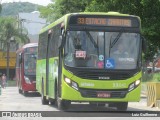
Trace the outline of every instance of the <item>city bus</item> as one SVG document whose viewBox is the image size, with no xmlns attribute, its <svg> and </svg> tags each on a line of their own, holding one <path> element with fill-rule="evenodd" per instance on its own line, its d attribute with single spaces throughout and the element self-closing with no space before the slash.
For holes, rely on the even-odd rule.
<svg viewBox="0 0 160 120">
<path fill-rule="evenodd" d="M 38 54 L 36 70 L 36 88 L 41 95 L 42 104 L 56 104 L 59 110 L 67 110 L 73 102 L 86 102 L 93 106 L 104 106 L 107 104 L 112 107 L 114 107 L 118 110 L 126 111 L 128 106 L 128 102 L 135 102 L 140 100 L 141 85 L 142 69 L 142 54 L 145 50 L 145 40 L 141 33 L 141 26 L 140 19 L 138 16 L 123 14 L 117 12 L 97 13 L 86 12 L 82 13 L 71 13 L 64 16 L 41 30 L 39 36 L 38 50 Z M 118 48 L 118 44 L 122 44 L 124 46 L 122 48 L 126 51 L 127 55 L 125 56 L 118 55 L 114 55 L 114 53 Z"/>
<path fill-rule="evenodd" d="M 27 43 L 29 44 L 25 44 L 22 48 L 19 48 L 16 52 L 16 77 L 18 89 L 19 93 L 23 93 L 26 96 L 28 92 L 35 92 L 36 90 L 36 65 L 37 55 L 38 47 L 38 43 Z"/>
</svg>

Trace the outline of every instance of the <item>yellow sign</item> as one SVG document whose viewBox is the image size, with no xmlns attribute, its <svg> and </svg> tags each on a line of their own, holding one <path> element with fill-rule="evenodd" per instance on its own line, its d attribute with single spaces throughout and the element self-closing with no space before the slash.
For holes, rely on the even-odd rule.
<svg viewBox="0 0 160 120">
<path fill-rule="evenodd" d="M 6 57 L 6 53 L 0 52 L 0 69 L 5 69 L 7 65 L 7 62 L 6 59 L 7 61 Z M 10 52 L 9 66 L 9 68 L 15 68 L 16 60 L 16 53 L 14 52 Z"/>
</svg>

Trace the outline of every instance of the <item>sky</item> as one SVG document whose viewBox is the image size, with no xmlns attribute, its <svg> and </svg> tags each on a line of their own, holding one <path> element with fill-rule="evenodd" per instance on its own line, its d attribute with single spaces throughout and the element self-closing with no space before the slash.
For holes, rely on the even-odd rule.
<svg viewBox="0 0 160 120">
<path fill-rule="evenodd" d="M 51 0 L 0 0 L 2 4 L 3 3 L 16 2 L 28 2 L 41 5 L 46 6 L 50 3 L 51 3 Z"/>
</svg>

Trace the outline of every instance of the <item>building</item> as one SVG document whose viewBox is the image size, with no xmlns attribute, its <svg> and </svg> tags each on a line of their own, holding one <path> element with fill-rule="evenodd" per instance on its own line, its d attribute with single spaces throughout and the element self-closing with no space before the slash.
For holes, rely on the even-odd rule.
<svg viewBox="0 0 160 120">
<path fill-rule="evenodd" d="M 38 41 L 38 35 L 40 31 L 41 28 L 47 25 L 47 23 L 45 19 L 41 18 L 40 17 L 40 12 L 38 11 L 33 11 L 35 12 L 27 13 L 19 13 L 18 16 L 19 22 L 20 20 L 19 27 L 20 27 L 24 28 L 22 29 L 22 33 L 27 34 L 27 35 L 29 38 L 31 43 L 39 42 Z"/>
</svg>

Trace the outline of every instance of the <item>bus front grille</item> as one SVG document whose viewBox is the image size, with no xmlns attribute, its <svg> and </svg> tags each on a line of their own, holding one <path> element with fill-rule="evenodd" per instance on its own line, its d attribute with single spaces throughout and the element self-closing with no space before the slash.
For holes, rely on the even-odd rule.
<svg viewBox="0 0 160 120">
<path fill-rule="evenodd" d="M 100 93 L 107 93 L 111 96 L 106 97 L 109 98 L 124 98 L 125 97 L 127 93 L 127 89 L 119 90 L 100 90 L 86 89 L 80 88 L 79 90 L 81 94 L 82 97 L 89 98 L 98 98 L 97 94 Z"/>
<path fill-rule="evenodd" d="M 79 77 L 83 79 L 97 80 L 101 79 L 99 80 L 124 80 L 130 78 L 132 75 L 125 72 L 118 72 L 120 73 L 116 72 L 118 73 L 114 72 L 99 71 L 101 70 L 97 71 L 74 71 L 74 74 L 78 77 Z"/>
<path fill-rule="evenodd" d="M 124 80 L 128 79 L 132 77 L 139 71 L 138 69 L 130 70 L 113 70 L 97 69 L 77 68 L 69 67 L 65 66 L 67 70 L 71 72 L 74 75 L 78 77 L 83 79 L 98 80 Z"/>
</svg>

